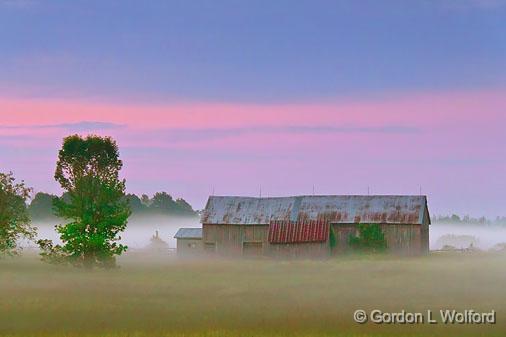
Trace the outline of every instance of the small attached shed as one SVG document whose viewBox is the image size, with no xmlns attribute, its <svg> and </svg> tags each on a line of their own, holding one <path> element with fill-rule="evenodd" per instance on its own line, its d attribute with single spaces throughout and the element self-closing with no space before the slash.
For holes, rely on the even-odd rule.
<svg viewBox="0 0 506 337">
<path fill-rule="evenodd" d="M 178 256 L 185 257 L 194 257 L 202 255 L 203 246 L 202 245 L 202 228 L 180 228 L 174 236 L 177 240 L 177 252 Z"/>
<path fill-rule="evenodd" d="M 419 255 L 429 252 L 429 231 L 430 217 L 425 196 L 303 196 L 268 198 L 262 198 L 223 196 L 211 196 L 202 215 L 201 221 L 203 226 L 202 236 L 204 249 L 207 253 L 228 256 L 263 256 L 286 257 L 324 257 L 348 251 L 348 236 L 358 234 L 358 223 L 379 224 L 384 232 L 388 248 L 391 252 L 407 255 Z M 331 247 L 330 240 L 331 233 L 336 237 L 336 247 Z"/>
</svg>

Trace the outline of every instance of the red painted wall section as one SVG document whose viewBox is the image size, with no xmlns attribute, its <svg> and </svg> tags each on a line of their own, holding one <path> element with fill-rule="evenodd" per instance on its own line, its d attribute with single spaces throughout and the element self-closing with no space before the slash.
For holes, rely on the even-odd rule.
<svg viewBox="0 0 506 337">
<path fill-rule="evenodd" d="M 324 242 L 328 240 L 330 227 L 328 221 L 318 220 L 311 220 L 307 221 L 300 221 L 296 222 L 288 221 L 274 221 L 270 223 L 268 239 L 270 244 L 283 243 L 299 243 L 320 242 Z"/>
</svg>

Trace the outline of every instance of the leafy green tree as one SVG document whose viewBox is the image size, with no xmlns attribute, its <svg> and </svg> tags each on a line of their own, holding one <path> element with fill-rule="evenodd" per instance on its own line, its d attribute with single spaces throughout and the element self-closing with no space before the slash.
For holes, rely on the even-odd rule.
<svg viewBox="0 0 506 337">
<path fill-rule="evenodd" d="M 67 220 L 67 224 L 55 226 L 64 245 L 55 247 L 50 240 L 40 240 L 39 244 L 42 250 L 42 259 L 52 262 L 69 262 L 75 265 L 89 268 L 96 266 L 107 268 L 114 267 L 117 263 L 115 257 L 123 253 L 127 247 L 117 242 L 122 238 L 118 235 L 125 230 L 128 218 L 131 212 L 125 197 L 125 181 L 118 177 L 123 164 L 119 157 L 119 151 L 116 142 L 110 137 L 89 136 L 84 139 L 77 134 L 64 139 L 63 145 L 59 153 L 55 174 L 55 179 L 66 192 L 61 198 L 55 198 L 54 205 L 56 215 Z"/>
<path fill-rule="evenodd" d="M 51 219 L 55 217 L 53 210 L 53 203 L 55 198 L 58 198 L 54 195 L 40 192 L 35 195 L 35 196 L 32 200 L 28 208 L 29 213 L 32 219 Z"/>
<path fill-rule="evenodd" d="M 24 182 L 16 183 L 12 173 L 0 173 L 0 256 L 13 255 L 19 253 L 20 248 L 17 243 L 21 239 L 26 239 L 31 240 L 35 238 L 36 233 L 36 229 L 31 226 L 29 214 L 27 208 L 26 202 L 32 190 L 25 186 Z"/>
<path fill-rule="evenodd" d="M 364 252 L 382 252 L 387 249 L 387 245 L 385 237 L 380 225 L 378 224 L 358 224 L 358 236 L 350 235 L 349 240 L 349 245 L 357 251 Z"/>
</svg>

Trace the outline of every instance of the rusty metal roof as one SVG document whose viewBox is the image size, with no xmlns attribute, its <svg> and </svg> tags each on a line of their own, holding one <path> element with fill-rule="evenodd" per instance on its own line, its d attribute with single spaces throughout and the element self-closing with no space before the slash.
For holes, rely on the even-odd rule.
<svg viewBox="0 0 506 337">
<path fill-rule="evenodd" d="M 179 239 L 202 239 L 202 228 L 180 228 L 175 235 L 174 238 Z"/>
<path fill-rule="evenodd" d="M 201 217 L 201 223 L 206 224 L 242 224 L 246 225 L 261 224 L 269 224 L 273 221 L 289 221 L 324 220 L 333 223 L 381 223 L 404 224 L 422 224 L 427 207 L 427 196 L 387 196 L 383 195 L 371 196 L 302 196 L 263 198 L 226 196 L 210 196 Z"/>
</svg>

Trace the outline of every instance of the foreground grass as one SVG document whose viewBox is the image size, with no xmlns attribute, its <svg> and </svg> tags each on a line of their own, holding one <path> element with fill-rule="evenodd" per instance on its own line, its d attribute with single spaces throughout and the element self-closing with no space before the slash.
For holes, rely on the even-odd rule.
<svg viewBox="0 0 506 337">
<path fill-rule="evenodd" d="M 34 255 L 0 261 L 0 335 L 9 336 L 217 336 L 473 336 L 503 336 L 506 329 L 506 256 L 482 255 L 472 256 L 463 254 L 400 259 L 391 257 L 367 258 L 351 258 L 322 261 L 181 261 L 140 256 L 131 254 L 120 261 L 122 268 L 112 271 L 86 271 L 42 264 Z M 371 323 L 359 325 L 352 320 L 355 309 L 380 309 L 386 312 L 439 310 L 447 308 L 461 310 L 470 309 L 488 311 L 497 310 L 497 325 L 378 325 Z"/>
</svg>

